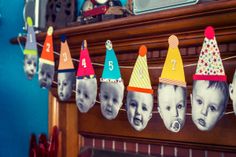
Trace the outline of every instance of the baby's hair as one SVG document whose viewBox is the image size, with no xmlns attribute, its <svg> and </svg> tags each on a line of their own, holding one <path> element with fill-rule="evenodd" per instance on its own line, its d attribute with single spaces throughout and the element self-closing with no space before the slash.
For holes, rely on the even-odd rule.
<svg viewBox="0 0 236 157">
<path fill-rule="evenodd" d="M 222 105 L 224 105 L 223 111 L 224 111 L 228 103 L 229 92 L 228 88 L 228 84 L 226 82 L 222 81 L 208 81 L 208 87 L 206 88 L 212 88 L 219 89 L 221 90 L 223 95 L 224 95 L 224 100 Z M 198 80 L 194 81 L 193 82 L 193 88 L 194 90 L 197 81 Z"/>
<path fill-rule="evenodd" d="M 235 70 L 233 80 L 232 82 L 236 81 L 236 68 Z"/>
<path fill-rule="evenodd" d="M 187 89 L 188 88 L 176 85 L 173 85 L 174 87 L 175 92 L 178 87 L 182 89 L 184 94 L 184 100 L 186 103 Z M 170 85 L 172 84 L 160 83 L 159 82 L 158 89 L 159 90 L 166 86 L 166 85 Z M 159 97 L 159 94 L 158 95 Z"/>
</svg>

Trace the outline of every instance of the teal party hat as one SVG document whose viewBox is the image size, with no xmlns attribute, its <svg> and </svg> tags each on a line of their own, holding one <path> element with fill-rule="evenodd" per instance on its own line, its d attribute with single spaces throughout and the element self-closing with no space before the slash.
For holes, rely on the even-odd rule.
<svg viewBox="0 0 236 157">
<path fill-rule="evenodd" d="M 118 61 L 113 48 L 110 40 L 107 40 L 105 46 L 106 44 L 106 55 L 102 77 L 100 80 L 102 82 L 122 82 Z"/>
</svg>

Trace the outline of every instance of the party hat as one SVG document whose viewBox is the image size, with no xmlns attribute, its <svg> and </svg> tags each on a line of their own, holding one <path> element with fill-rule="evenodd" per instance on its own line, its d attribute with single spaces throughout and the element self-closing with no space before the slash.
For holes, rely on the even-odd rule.
<svg viewBox="0 0 236 157">
<path fill-rule="evenodd" d="M 77 79 L 82 79 L 95 78 L 95 74 L 90 58 L 89 53 L 87 47 L 87 42 L 88 41 L 84 40 L 81 47 L 80 58 L 79 66 L 77 72 Z"/>
<path fill-rule="evenodd" d="M 205 29 L 205 37 L 204 41 L 200 54 L 197 66 L 196 72 L 193 76 L 193 79 L 196 80 L 201 80 L 220 81 L 226 81 L 227 79 L 222 62 L 220 55 L 219 49 L 216 41 L 215 36 L 214 28 L 210 26 Z"/>
<path fill-rule="evenodd" d="M 33 55 L 37 55 L 37 46 L 35 34 L 34 30 L 33 25 L 32 19 L 29 17 L 27 17 L 27 25 L 28 23 L 27 34 L 26 44 L 25 47 L 24 52 L 25 56 L 26 54 Z"/>
<path fill-rule="evenodd" d="M 67 42 L 66 37 L 67 36 L 63 35 L 61 37 L 61 47 L 60 54 L 59 65 L 58 70 L 59 74 L 61 72 L 68 72 L 75 71 L 71 56 L 69 47 Z"/>
<path fill-rule="evenodd" d="M 53 65 L 53 67 L 55 63 L 54 62 L 54 56 L 53 52 L 54 54 L 53 45 L 53 36 L 52 38 L 53 31 L 53 27 L 50 26 L 48 29 L 46 38 L 44 44 L 43 49 L 41 54 L 41 58 L 39 60 L 40 62 L 45 63 L 51 65 Z"/>
<path fill-rule="evenodd" d="M 169 45 L 169 49 L 168 50 L 167 55 L 162 72 L 160 79 L 159 77 L 159 82 L 175 85 L 179 86 L 186 87 L 186 84 L 184 71 L 182 59 L 180 53 L 178 46 L 179 42 L 178 38 L 175 35 L 171 35 L 168 40 Z"/>
<path fill-rule="evenodd" d="M 150 80 L 147 63 L 146 52 L 147 54 L 147 49 L 145 45 L 142 45 L 139 49 L 139 55 L 134 66 L 133 72 L 132 72 L 129 84 L 127 88 L 128 91 L 131 91 L 140 92 L 153 94 L 153 92 Z"/>
<path fill-rule="evenodd" d="M 112 46 L 112 44 L 110 40 L 107 40 L 106 43 L 106 55 L 104 67 L 102 75 L 102 78 L 99 80 L 102 82 L 122 82 L 120 71 L 120 70 L 117 58 L 115 54 L 114 50 Z"/>
</svg>

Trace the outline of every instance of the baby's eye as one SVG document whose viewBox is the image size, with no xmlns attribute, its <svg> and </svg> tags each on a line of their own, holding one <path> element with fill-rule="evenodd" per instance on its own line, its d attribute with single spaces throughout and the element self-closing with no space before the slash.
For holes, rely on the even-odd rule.
<svg viewBox="0 0 236 157">
<path fill-rule="evenodd" d="M 116 103 L 118 102 L 117 99 L 113 99 L 113 102 Z"/>
<path fill-rule="evenodd" d="M 87 93 L 85 93 L 84 96 L 87 100 L 89 97 Z"/>
<path fill-rule="evenodd" d="M 51 78 L 51 76 L 48 72 L 47 74 L 47 77 L 50 78 Z"/>
<path fill-rule="evenodd" d="M 62 84 L 65 86 L 67 86 L 67 83 L 65 82 Z"/>
<path fill-rule="evenodd" d="M 59 81 L 58 85 L 60 86 L 61 84 Z"/>
<path fill-rule="evenodd" d="M 131 102 L 130 106 L 135 107 L 137 106 L 137 103 L 135 102 Z"/>
<path fill-rule="evenodd" d="M 81 94 L 81 92 L 78 88 L 78 92 L 77 90 L 78 94 Z"/>
<path fill-rule="evenodd" d="M 202 100 L 198 99 L 196 100 L 198 104 L 198 105 L 202 105 L 203 101 L 202 103 Z"/>
<path fill-rule="evenodd" d="M 143 105 L 142 108 L 143 111 L 147 111 L 147 109 L 146 105 Z"/>
<path fill-rule="evenodd" d="M 215 110 L 217 109 L 213 106 L 210 106 L 210 110 L 213 112 L 217 111 Z"/>
<path fill-rule="evenodd" d="M 30 61 L 29 59 L 27 62 L 28 65 L 31 65 L 32 63 L 31 59 Z"/>
<path fill-rule="evenodd" d="M 166 110 L 170 111 L 171 107 L 170 106 L 166 106 Z"/>
<path fill-rule="evenodd" d="M 108 99 L 108 95 L 103 95 L 103 97 L 106 101 Z"/>
<path fill-rule="evenodd" d="M 36 62 L 34 62 L 34 67 L 36 67 Z"/>
</svg>

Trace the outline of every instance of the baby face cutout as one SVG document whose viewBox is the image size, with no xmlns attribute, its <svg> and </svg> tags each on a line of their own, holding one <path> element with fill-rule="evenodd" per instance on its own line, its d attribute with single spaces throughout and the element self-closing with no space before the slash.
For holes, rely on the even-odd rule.
<svg viewBox="0 0 236 157">
<path fill-rule="evenodd" d="M 39 82 L 41 88 L 45 88 L 49 89 L 51 86 L 52 82 L 54 78 L 54 67 L 55 66 L 51 65 L 45 63 L 39 62 L 39 70 L 38 74 Z"/>
<path fill-rule="evenodd" d="M 58 73 L 58 93 L 59 99 L 63 101 L 68 100 L 71 96 L 73 88 L 74 81 L 75 79 L 74 74 L 75 76 L 74 72 L 65 72 L 63 73 Z"/>
<path fill-rule="evenodd" d="M 213 81 L 216 83 L 210 83 L 210 81 L 197 80 L 194 84 L 195 84 L 193 88 L 193 92 L 191 96 L 192 112 L 192 120 L 199 130 L 206 131 L 212 129 L 220 118 L 223 116 L 224 111 L 227 104 L 228 96 L 228 88 L 225 82 L 219 82 Z"/>
<path fill-rule="evenodd" d="M 35 74 L 36 73 L 37 65 L 37 55 L 33 55 L 27 54 L 28 55 L 24 55 L 24 71 L 26 74 L 28 79 L 31 80 Z"/>
<path fill-rule="evenodd" d="M 101 111 L 104 117 L 110 120 L 115 119 L 122 105 L 122 103 L 124 92 L 124 86 L 123 82 L 111 83 L 113 82 L 102 82 L 99 96 L 101 104 Z"/>
<path fill-rule="evenodd" d="M 97 89 L 97 82 L 96 78 L 92 78 L 94 79 L 77 79 L 76 82 L 76 103 L 78 108 L 80 112 L 84 113 L 88 112 L 89 109 L 93 107 L 96 101 Z"/>
<path fill-rule="evenodd" d="M 135 130 L 140 131 L 142 131 L 147 125 L 152 116 L 153 102 L 153 97 L 151 94 L 139 92 L 133 92 L 129 91 L 127 95 L 126 108 L 127 106 L 127 114 L 129 122 Z"/>
<path fill-rule="evenodd" d="M 173 132 L 179 132 L 180 130 L 183 126 L 185 122 L 185 115 L 187 106 L 186 105 L 186 88 L 184 88 L 179 86 L 166 84 L 160 83 L 158 89 L 158 102 L 159 106 L 158 109 L 160 113 L 160 115 L 164 123 L 165 127 L 169 130 Z"/>
<path fill-rule="evenodd" d="M 229 94 L 233 104 L 233 109 L 236 116 L 236 72 L 235 70 L 233 81 L 232 82 L 229 86 Z"/>
</svg>

